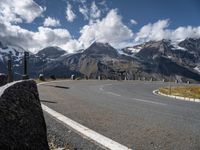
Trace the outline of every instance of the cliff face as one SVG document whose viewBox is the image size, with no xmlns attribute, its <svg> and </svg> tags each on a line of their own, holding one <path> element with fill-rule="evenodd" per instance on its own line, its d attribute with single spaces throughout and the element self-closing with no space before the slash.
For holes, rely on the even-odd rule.
<svg viewBox="0 0 200 150">
<path fill-rule="evenodd" d="M 8 84 L 0 88 L 0 149 L 30 149 L 45 150 L 49 150 L 46 133 L 46 126 L 41 106 L 37 89 L 37 86 L 35 82 L 31 80 L 25 81 L 20 81 Z"/>
</svg>

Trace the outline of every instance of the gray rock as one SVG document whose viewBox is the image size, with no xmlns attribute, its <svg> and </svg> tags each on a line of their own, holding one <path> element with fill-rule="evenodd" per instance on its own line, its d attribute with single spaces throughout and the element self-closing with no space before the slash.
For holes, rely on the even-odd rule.
<svg viewBox="0 0 200 150">
<path fill-rule="evenodd" d="M 20 81 L 9 84 L 0 88 L 0 149 L 5 149 L 13 150 L 17 149 L 26 150 L 30 149 L 37 150 L 49 150 L 47 138 L 46 126 L 40 102 L 36 83 L 32 80 L 26 80 L 24 81 Z"/>
<path fill-rule="evenodd" d="M 0 72 L 0 86 L 2 86 L 6 84 L 7 84 L 7 75 L 5 74 L 1 74 Z"/>
</svg>

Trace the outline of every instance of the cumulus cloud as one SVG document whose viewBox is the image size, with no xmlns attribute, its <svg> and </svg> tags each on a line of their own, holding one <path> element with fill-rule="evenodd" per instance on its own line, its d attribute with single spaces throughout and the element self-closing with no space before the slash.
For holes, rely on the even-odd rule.
<svg viewBox="0 0 200 150">
<path fill-rule="evenodd" d="M 138 23 L 136 20 L 132 19 L 131 18 L 130 23 L 133 25 L 137 25 Z"/>
<path fill-rule="evenodd" d="M 106 17 L 101 20 L 98 20 L 98 21 L 94 23 L 90 23 L 89 25 L 85 25 L 80 31 L 81 35 L 79 39 L 79 41 L 84 45 L 84 49 L 85 48 L 90 45 L 93 41 L 103 42 L 107 42 L 118 48 L 119 47 L 124 43 L 128 43 L 131 40 L 133 40 L 133 34 L 131 30 L 125 25 L 123 24 L 121 16 L 118 15 L 116 9 L 112 9 L 107 15 Z"/>
<path fill-rule="evenodd" d="M 76 16 L 72 9 L 72 6 L 69 2 L 67 5 L 66 14 L 66 18 L 69 22 L 73 22 L 76 17 Z"/>
<path fill-rule="evenodd" d="M 187 38 L 200 38 L 200 26 L 198 27 L 186 26 L 188 27 L 179 27 L 176 29 L 171 31 L 170 34 L 170 39 L 174 41 L 180 41 Z"/>
<path fill-rule="evenodd" d="M 196 27 L 188 26 L 182 26 L 175 29 L 170 29 L 169 19 L 163 20 L 158 20 L 157 22 L 144 25 L 137 33 L 133 33 L 133 31 L 126 26 L 122 21 L 122 16 L 119 15 L 117 9 L 111 9 L 104 18 L 100 19 L 103 12 L 100 6 L 105 4 L 103 3 L 101 4 L 93 2 L 87 6 L 85 2 L 80 0 L 79 10 L 84 16 L 86 20 L 90 20 L 88 24 L 81 27 L 80 32 L 80 37 L 75 40 L 67 29 L 61 28 L 50 28 L 60 26 L 60 21 L 57 19 L 49 17 L 46 18 L 43 23 L 44 26 L 39 26 L 36 31 L 30 31 L 21 27 L 16 24 L 24 21 L 30 23 L 37 17 L 41 16 L 45 8 L 43 8 L 37 4 L 32 0 L 19 0 L 21 1 L 14 0 L 6 1 L 0 0 L 0 41 L 4 41 L 13 45 L 17 45 L 29 50 L 35 52 L 39 50 L 48 46 L 58 46 L 70 52 L 86 48 L 94 41 L 106 43 L 110 43 L 113 47 L 118 48 L 122 48 L 139 43 L 155 40 L 156 41 L 164 39 L 169 39 L 173 41 L 178 41 L 183 40 L 186 38 L 200 38 L 200 26 Z M 72 6 L 68 2 L 66 13 L 68 21 L 73 21 L 77 17 L 72 10 Z M 138 23 L 134 20 L 130 20 L 134 24 Z"/>
<path fill-rule="evenodd" d="M 43 25 L 47 27 L 55 27 L 60 26 L 60 21 L 57 19 L 49 17 L 48 17 L 46 18 L 45 19 Z"/>
<path fill-rule="evenodd" d="M 64 29 L 53 29 L 46 27 L 38 27 L 38 31 L 34 32 L 24 29 L 17 25 L 13 25 L 9 23 L 0 23 L 0 41 L 2 38 L 5 42 L 6 40 L 8 44 L 10 43 L 13 45 L 17 45 L 29 50 L 33 52 L 35 52 L 45 47 L 50 46 L 61 46 L 65 44 L 69 41 L 71 40 L 71 36 L 68 30 Z"/>
<path fill-rule="evenodd" d="M 136 42 L 140 41 L 144 42 L 146 41 L 153 40 L 157 41 L 162 39 L 167 38 L 169 37 L 168 32 L 170 32 L 166 29 L 169 25 L 169 21 L 168 19 L 166 20 L 159 20 L 158 22 L 151 24 L 153 23 L 146 24 L 148 25 L 143 26 L 137 34 L 135 40 Z"/>
<path fill-rule="evenodd" d="M 150 41 L 158 41 L 164 39 L 168 39 L 173 41 L 176 42 L 183 40 L 187 38 L 200 38 L 200 26 L 198 27 L 187 26 L 185 27 L 183 26 L 173 30 L 171 29 L 169 29 L 169 19 L 165 19 L 167 20 L 160 20 L 152 24 L 153 23 L 150 23 L 146 25 L 144 25 L 136 35 L 135 40 L 135 42 L 139 42 L 140 43 Z"/>
<path fill-rule="evenodd" d="M 40 6 L 32 0 L 8 0 L 1 0 L 0 3 L 0 20 L 4 22 L 20 23 L 24 21 L 28 22 L 26 23 L 31 23 L 36 17 L 41 16 L 41 15 L 45 9 Z"/>
</svg>

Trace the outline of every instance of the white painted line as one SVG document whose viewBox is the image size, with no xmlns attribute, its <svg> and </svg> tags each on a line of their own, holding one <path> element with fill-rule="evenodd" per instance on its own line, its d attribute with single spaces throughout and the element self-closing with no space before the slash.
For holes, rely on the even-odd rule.
<svg viewBox="0 0 200 150">
<path fill-rule="evenodd" d="M 100 86 L 99 90 L 102 91 L 104 91 L 103 86 L 104 85 Z"/>
<path fill-rule="evenodd" d="M 105 92 L 108 94 L 120 97 L 121 95 L 111 92 Z"/>
<path fill-rule="evenodd" d="M 160 105 L 166 106 L 168 104 L 157 102 L 146 100 L 135 98 L 131 98 L 134 100 L 143 102 L 155 104 Z"/>
<path fill-rule="evenodd" d="M 43 104 L 42 105 L 42 109 L 49 114 L 66 125 L 70 128 L 74 130 L 76 132 L 97 143 L 98 144 L 107 149 L 114 150 L 132 150 L 127 147 L 108 138 L 86 127 L 72 120 L 48 107 Z"/>
<path fill-rule="evenodd" d="M 143 102 L 155 104 L 165 106 L 168 104 L 163 103 L 150 101 L 148 100 L 139 99 L 135 98 L 131 98 L 134 100 Z M 120 95 L 116 93 L 111 92 L 107 92 L 105 93 L 109 94 L 120 97 L 122 95 Z M 100 86 L 100 90 L 103 91 L 104 91 L 103 86 L 104 85 Z M 113 85 L 111 84 L 105 84 L 108 85 Z M 154 91 L 155 93 L 157 92 L 155 91 Z"/>
<path fill-rule="evenodd" d="M 120 97 L 122 95 L 112 92 L 108 92 L 110 91 L 106 92 L 108 94 Z M 102 88 L 105 86 L 113 85 L 111 84 L 103 84 L 105 85 L 101 85 L 99 89 L 101 91 L 106 91 Z"/>
</svg>

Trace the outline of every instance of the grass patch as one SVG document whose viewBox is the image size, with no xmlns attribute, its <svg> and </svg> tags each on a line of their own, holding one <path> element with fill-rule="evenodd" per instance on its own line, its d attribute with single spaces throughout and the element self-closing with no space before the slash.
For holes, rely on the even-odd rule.
<svg viewBox="0 0 200 150">
<path fill-rule="evenodd" d="M 181 86 L 177 87 L 171 87 L 171 91 L 170 93 L 170 88 L 168 87 L 164 87 L 159 89 L 160 92 L 165 94 L 170 95 L 185 97 L 192 98 L 196 98 L 200 99 L 200 86 Z"/>
</svg>

